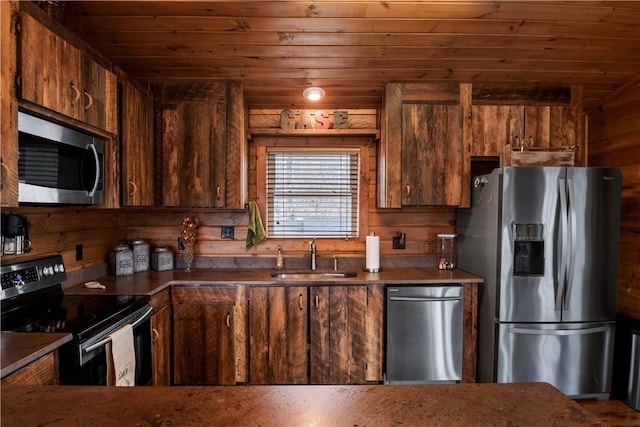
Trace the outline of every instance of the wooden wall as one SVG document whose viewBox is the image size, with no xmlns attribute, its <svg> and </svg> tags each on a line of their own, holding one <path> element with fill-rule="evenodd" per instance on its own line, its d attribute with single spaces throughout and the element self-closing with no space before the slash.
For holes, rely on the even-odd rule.
<svg viewBox="0 0 640 427">
<path fill-rule="evenodd" d="M 620 255 L 617 299 L 618 313 L 640 320 L 640 76 L 603 101 L 601 108 L 589 115 L 588 158 L 588 166 L 604 166 L 621 168 L 623 176 L 623 189 Z"/>
<path fill-rule="evenodd" d="M 113 246 L 127 239 L 125 219 L 125 213 L 119 210 L 97 209 L 84 207 L 74 208 L 21 207 L 3 210 L 3 213 L 15 213 L 26 217 L 29 224 L 29 236 L 32 243 L 32 251 L 22 255 L 8 255 L 2 257 L 2 263 L 12 263 L 57 254 L 62 254 L 67 272 L 75 271 L 84 268 L 106 263 L 108 258 L 108 252 Z M 82 246 L 82 259 L 78 261 L 76 254 L 78 244 Z"/>
</svg>

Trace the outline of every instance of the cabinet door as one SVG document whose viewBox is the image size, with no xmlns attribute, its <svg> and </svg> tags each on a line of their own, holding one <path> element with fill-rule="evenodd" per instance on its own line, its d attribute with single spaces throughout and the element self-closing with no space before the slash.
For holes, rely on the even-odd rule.
<svg viewBox="0 0 640 427">
<path fill-rule="evenodd" d="M 310 331 L 310 382 L 316 384 L 356 384 L 365 383 L 367 379 L 367 353 L 366 349 L 367 333 L 367 286 L 325 286 L 311 288 Z"/>
<path fill-rule="evenodd" d="M 173 308 L 174 326 L 174 381 L 175 385 L 235 384 L 234 318 L 233 313 L 233 305 L 221 304 L 175 304 Z"/>
<path fill-rule="evenodd" d="M 308 383 L 307 374 L 307 287 L 251 287 L 248 292 L 249 296 L 249 351 L 250 367 L 249 380 L 251 384 L 304 384 Z"/>
<path fill-rule="evenodd" d="M 0 101 L 0 117 L 2 117 L 2 124 L 0 128 L 0 139 L 1 143 L 0 154 L 0 207 L 18 207 L 18 153 L 17 116 L 18 104 L 15 91 L 15 76 L 17 72 L 17 36 L 13 33 L 14 21 L 19 5 L 17 2 L 11 2 L 1 1 L 0 6 L 0 33 L 2 38 L 0 52 Z"/>
<path fill-rule="evenodd" d="M 109 132 L 113 134 L 117 134 L 117 80 L 115 75 L 85 55 L 81 55 L 80 60 L 80 68 L 81 98 L 78 107 L 77 118 L 82 121 Z"/>
<path fill-rule="evenodd" d="M 21 81 L 19 94 L 22 99 L 74 118 L 78 116 L 79 106 L 82 101 L 80 78 L 80 51 L 49 30 L 28 14 L 21 13 L 21 26 L 19 42 L 19 65 Z"/>
<path fill-rule="evenodd" d="M 20 98 L 107 131 L 113 134 L 117 134 L 117 84 L 115 75 L 94 61 L 77 48 L 39 23 L 36 19 L 25 13 L 21 13 L 20 48 Z"/>
<path fill-rule="evenodd" d="M 521 106 L 497 105 L 472 106 L 472 129 L 471 156 L 488 156 L 501 157 L 506 144 L 510 144 L 515 147 L 522 139 L 524 128 L 524 108 Z"/>
<path fill-rule="evenodd" d="M 524 128 L 525 144 L 525 149 L 534 148 L 559 148 L 572 146 L 577 143 L 577 136 L 580 117 L 580 112 L 576 107 L 559 105 L 557 106 L 527 106 L 525 109 Z"/>
<path fill-rule="evenodd" d="M 152 378 L 154 386 L 166 386 L 170 385 L 171 379 L 171 344 L 172 340 L 171 327 L 171 309 L 169 305 L 164 305 L 157 310 L 151 317 L 152 337 Z"/>
<path fill-rule="evenodd" d="M 461 105 L 402 104 L 402 178 L 404 187 L 401 204 L 408 206 L 415 205 L 425 206 L 436 205 L 458 206 L 462 200 L 462 184 L 467 185 L 467 177 L 464 176 L 463 160 L 462 109 Z"/>
<path fill-rule="evenodd" d="M 192 101 L 180 101 L 170 105 L 164 105 L 162 110 L 163 166 L 163 206 L 184 207 L 224 207 L 226 145 L 224 137 L 225 133 L 225 116 L 222 105 L 218 102 L 206 100 L 196 100 Z"/>
<path fill-rule="evenodd" d="M 153 169 L 154 162 L 153 141 L 153 100 L 151 96 L 140 90 L 127 81 L 121 83 L 121 98 L 120 107 L 122 114 L 120 136 L 121 147 L 122 181 L 122 206 L 154 206 Z"/>
</svg>

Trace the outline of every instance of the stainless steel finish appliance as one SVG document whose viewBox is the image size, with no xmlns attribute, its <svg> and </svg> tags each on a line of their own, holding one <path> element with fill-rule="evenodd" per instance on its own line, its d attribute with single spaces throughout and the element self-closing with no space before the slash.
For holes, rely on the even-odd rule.
<svg viewBox="0 0 640 427">
<path fill-rule="evenodd" d="M 520 382 L 541 381 L 550 383 L 569 396 L 588 398 L 607 398 L 610 393 L 615 322 L 617 273 L 621 196 L 621 175 L 618 169 L 566 167 L 509 167 L 495 170 L 490 174 L 473 178 L 471 208 L 458 210 L 458 264 L 460 268 L 483 277 L 479 295 L 478 346 L 478 380 L 482 382 Z"/>
<path fill-rule="evenodd" d="M 459 285 L 435 286 L 419 285 L 421 286 L 391 286 L 387 288 L 387 353 L 385 382 L 390 384 L 443 383 L 452 383 L 460 380 L 462 372 L 463 318 L 463 287 Z"/>
<path fill-rule="evenodd" d="M 18 163 L 19 185 L 19 202 L 30 203 L 74 204 L 97 204 L 103 202 L 104 140 L 78 131 L 19 111 L 18 116 L 18 140 L 19 158 Z"/>
<path fill-rule="evenodd" d="M 111 333 L 126 324 L 132 324 L 136 360 L 135 385 L 148 385 L 151 380 L 151 336 L 150 315 L 152 310 L 148 296 L 92 295 L 67 295 L 63 293 L 61 284 L 66 278 L 65 266 L 60 255 L 3 266 L 0 270 L 2 288 L 1 301 L 1 331 L 28 332 L 59 332 L 72 334 L 73 339 L 59 348 L 60 384 L 106 385 L 107 379 L 107 356 L 105 347 Z"/>
</svg>

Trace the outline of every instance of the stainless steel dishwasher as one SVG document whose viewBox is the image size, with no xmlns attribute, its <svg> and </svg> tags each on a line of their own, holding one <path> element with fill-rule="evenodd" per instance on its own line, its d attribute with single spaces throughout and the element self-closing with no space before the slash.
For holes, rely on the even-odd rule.
<svg viewBox="0 0 640 427">
<path fill-rule="evenodd" d="M 409 286 L 387 286 L 387 341 L 385 382 L 389 384 L 436 383 L 453 383 L 461 379 L 462 367 L 463 323 L 463 285 L 411 285 Z"/>
</svg>

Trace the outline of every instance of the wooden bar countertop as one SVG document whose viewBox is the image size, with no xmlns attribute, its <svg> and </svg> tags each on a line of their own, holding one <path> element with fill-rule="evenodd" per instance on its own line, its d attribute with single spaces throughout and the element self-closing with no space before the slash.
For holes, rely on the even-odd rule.
<svg viewBox="0 0 640 427">
<path fill-rule="evenodd" d="M 312 385 L 272 386 L 144 387 L 121 388 L 93 386 L 7 386 L 2 389 L 2 425 L 39 426 L 252 426 L 426 426 L 602 426 L 606 425 L 580 405 L 546 383 L 516 384 L 391 385 L 334 386 Z"/>
<path fill-rule="evenodd" d="M 0 335 L 0 378 L 4 378 L 9 375 L 26 366 L 41 357 L 55 350 L 67 342 L 71 341 L 73 335 L 66 333 L 28 333 L 2 332 Z"/>
</svg>

